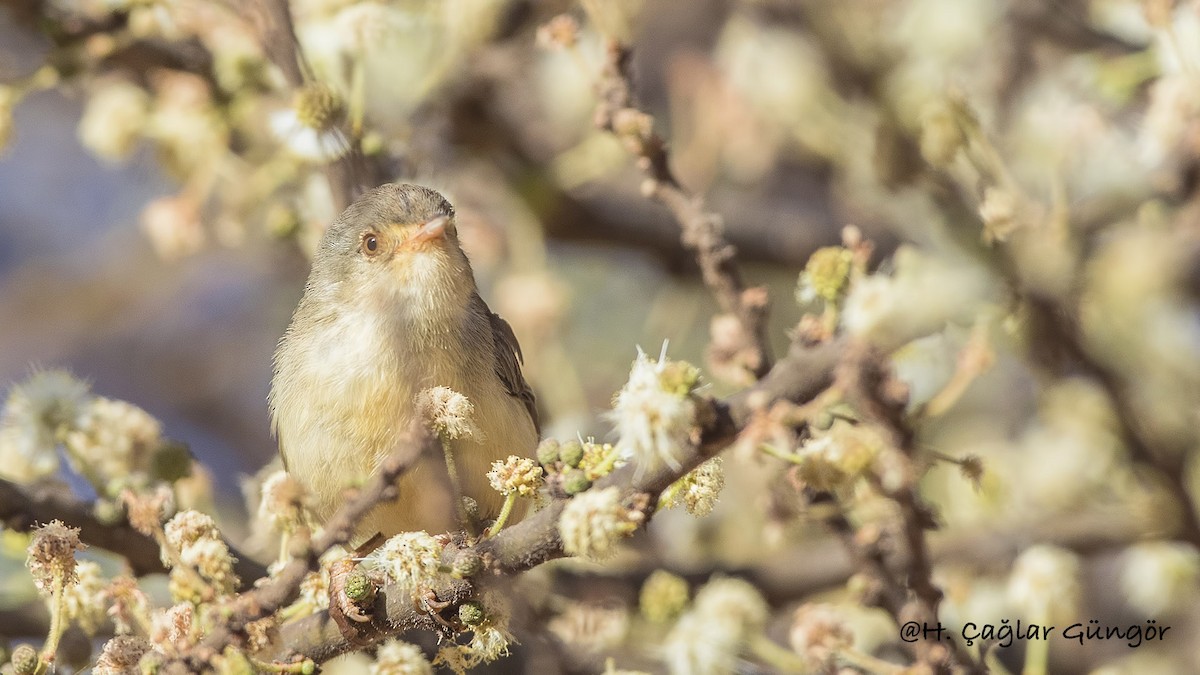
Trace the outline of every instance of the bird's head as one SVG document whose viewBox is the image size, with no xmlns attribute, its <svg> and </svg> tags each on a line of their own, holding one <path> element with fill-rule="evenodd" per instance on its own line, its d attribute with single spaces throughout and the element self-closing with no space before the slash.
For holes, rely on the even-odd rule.
<svg viewBox="0 0 1200 675">
<path fill-rule="evenodd" d="M 408 184 L 385 184 L 366 193 L 340 215 L 325 233 L 314 258 L 312 283 L 319 284 L 342 299 L 353 302 L 374 301 L 389 303 L 396 301 L 448 301 L 457 296 L 475 290 L 469 263 L 458 242 L 453 206 L 437 192 L 420 186 Z"/>
</svg>

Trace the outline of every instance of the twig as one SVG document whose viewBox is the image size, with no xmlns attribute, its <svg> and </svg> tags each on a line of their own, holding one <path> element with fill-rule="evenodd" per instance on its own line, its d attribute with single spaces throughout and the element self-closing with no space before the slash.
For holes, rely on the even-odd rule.
<svg viewBox="0 0 1200 675">
<path fill-rule="evenodd" d="M 600 101 L 596 113 L 596 125 L 616 135 L 637 158 L 638 166 L 646 177 L 642 193 L 666 206 L 679 223 L 683 245 L 693 251 L 702 273 L 703 280 L 723 311 L 736 317 L 741 328 L 745 354 L 741 364 L 757 378 L 763 377 L 772 368 L 772 356 L 767 333 L 768 296 L 763 287 L 747 288 L 736 260 L 736 249 L 725 240 L 721 217 L 708 209 L 702 196 L 692 194 L 679 183 L 671 168 L 665 140 L 654 131 L 651 117 L 636 107 L 631 86 L 631 50 L 616 41 L 608 40 L 607 57 L 600 84 Z"/>
<path fill-rule="evenodd" d="M 319 568 L 321 556 L 328 550 L 351 540 L 363 518 L 378 505 L 398 498 L 397 479 L 410 468 L 433 442 L 433 438 L 421 423 L 416 423 L 410 428 L 408 436 L 400 441 L 365 486 L 349 495 L 344 503 L 326 522 L 322 531 L 310 539 L 293 558 L 272 580 L 236 598 L 233 611 L 222 626 L 213 631 L 190 656 L 191 666 L 201 666 L 226 648 L 242 639 L 248 624 L 272 614 L 294 598 L 305 576 Z"/>
<path fill-rule="evenodd" d="M 926 533 L 936 528 L 934 515 L 921 499 L 917 490 L 917 477 L 914 472 L 897 486 L 886 488 L 876 480 L 876 488 L 897 505 L 900 518 L 900 529 L 906 554 L 902 560 L 889 561 L 877 538 L 863 538 L 840 512 L 829 520 L 863 570 L 879 584 L 876 600 L 900 625 L 914 620 L 927 624 L 936 623 L 943 592 L 933 583 L 931 555 Z M 912 465 L 915 460 L 915 433 L 905 416 L 906 393 L 891 376 L 885 353 L 866 345 L 857 345 L 848 351 L 838 375 L 840 386 L 854 401 L 856 408 L 888 434 L 891 445 L 903 453 Z M 935 673 L 965 672 L 982 673 L 985 669 L 959 643 L 922 640 L 912 645 L 915 656 Z"/>
<path fill-rule="evenodd" d="M 56 519 L 80 530 L 80 538 L 84 543 L 124 556 L 129 563 L 133 573 L 139 576 L 167 571 L 160 558 L 159 546 L 153 539 L 138 532 L 123 518 L 111 523 L 102 521 L 94 515 L 92 503 L 76 499 L 65 487 L 53 484 L 25 486 L 0 478 L 0 520 L 9 528 L 24 532 Z M 233 569 L 247 589 L 254 580 L 266 575 L 266 568 L 254 560 L 238 552 L 234 546 L 225 542 L 236 559 Z"/>
</svg>

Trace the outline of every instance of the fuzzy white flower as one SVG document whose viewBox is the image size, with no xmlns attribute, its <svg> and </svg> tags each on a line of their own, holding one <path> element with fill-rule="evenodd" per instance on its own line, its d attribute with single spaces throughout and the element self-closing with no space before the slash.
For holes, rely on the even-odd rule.
<svg viewBox="0 0 1200 675">
<path fill-rule="evenodd" d="M 21 483 L 31 483 L 56 473 L 59 468 L 59 461 L 53 445 L 37 428 L 21 425 L 2 424 L 0 428 L 0 477 Z"/>
<path fill-rule="evenodd" d="M 722 622 L 713 621 L 701 614 L 693 611 L 684 614 L 677 622 L 665 639 L 662 650 L 662 654 L 669 673 L 673 675 L 728 675 L 734 672 L 738 653 L 741 647 L 739 634 L 727 630 Z"/>
<path fill-rule="evenodd" d="M 102 574 L 100 566 L 94 561 L 84 560 L 78 562 L 76 566 L 77 582 L 64 587 L 62 602 L 66 617 L 77 622 L 81 629 L 90 636 L 94 635 L 106 617 L 106 595 L 107 583 Z"/>
<path fill-rule="evenodd" d="M 165 534 L 168 544 L 178 551 L 203 539 L 219 537 L 214 518 L 204 513 L 193 510 L 178 512 L 164 527 Z"/>
<path fill-rule="evenodd" d="M 834 490 L 848 487 L 869 468 L 884 446 L 883 441 L 866 427 L 838 421 L 824 434 L 806 440 L 801 446 L 798 454 L 804 459 L 799 468 L 799 475 L 807 484 L 818 490 Z"/>
<path fill-rule="evenodd" d="M 285 532 L 292 531 L 301 524 L 301 505 L 305 495 L 303 487 L 289 474 L 283 470 L 278 470 L 267 477 L 262 483 L 258 517 L 264 521 L 269 522 L 274 530 Z"/>
<path fill-rule="evenodd" d="M 962 260 L 933 256 L 911 246 L 901 246 L 893 256 L 894 273 L 890 276 L 878 273 L 854 280 L 843 305 L 842 320 L 844 328 L 854 336 L 868 339 L 891 350 L 913 339 L 942 329 L 948 321 L 960 321 L 973 318 L 980 303 L 990 291 L 990 280 L 974 266 Z"/>
<path fill-rule="evenodd" d="M 79 419 L 76 428 L 65 435 L 64 440 L 73 464 L 78 470 L 111 495 L 119 494 L 120 488 L 148 469 L 153 455 L 163 444 L 159 422 L 139 407 L 123 401 L 100 397 L 96 397 L 87 405 Z"/>
<path fill-rule="evenodd" d="M 420 648 L 412 644 L 396 639 L 391 639 L 380 645 L 377 651 L 375 660 L 371 663 L 369 671 L 370 675 L 432 675 L 432 668 Z"/>
<path fill-rule="evenodd" d="M 194 644 L 197 636 L 193 631 L 193 626 L 195 622 L 195 606 L 189 602 L 181 602 L 169 608 L 159 610 L 154 613 L 151 622 L 151 628 L 148 636 L 151 643 L 161 651 L 169 653 L 186 648 Z"/>
<path fill-rule="evenodd" d="M 854 335 L 861 336 L 870 335 L 889 319 L 899 298 L 894 283 L 890 277 L 878 273 L 855 281 L 847 297 L 843 308 L 842 321 L 847 331 Z"/>
<path fill-rule="evenodd" d="M 77 552 L 86 548 L 79 540 L 79 528 L 70 528 L 60 521 L 54 520 L 36 530 L 27 549 L 26 565 L 29 569 L 36 587 L 43 596 L 50 597 L 57 583 L 72 584 L 77 580 L 77 563 L 75 557 Z"/>
<path fill-rule="evenodd" d="M 761 631 L 765 626 L 769 613 L 769 608 L 759 591 L 751 584 L 738 578 L 716 577 L 704 585 L 697 594 L 694 603 L 694 610 L 711 618 L 729 622 L 729 626 L 736 632 L 747 634 Z"/>
<path fill-rule="evenodd" d="M 55 448 L 59 435 L 74 426 L 90 397 L 87 384 L 60 370 L 36 371 L 24 382 L 14 386 L 7 397 L 0 421 L 0 476 L 21 482 L 31 482 L 58 472 L 59 460 Z"/>
<path fill-rule="evenodd" d="M 105 643 L 92 672 L 96 675 L 125 675 L 132 672 L 140 672 L 138 665 L 141 658 L 151 648 L 149 643 L 143 638 L 129 635 L 118 635 Z"/>
<path fill-rule="evenodd" d="M 5 401 L 4 422 L 39 427 L 52 434 L 59 429 L 72 426 L 86 407 L 91 397 L 88 384 L 76 378 L 64 370 L 37 370 L 24 382 L 13 387 Z"/>
<path fill-rule="evenodd" d="M 383 569 L 392 581 L 413 589 L 418 588 L 438 574 L 440 566 L 443 547 L 434 537 L 423 531 L 400 533 L 390 538 L 383 545 L 367 556 L 366 563 Z"/>
<path fill-rule="evenodd" d="M 492 487 L 503 495 L 517 494 L 522 497 L 533 496 L 543 483 L 543 470 L 533 459 L 516 456 L 510 456 L 506 460 L 493 462 L 487 476 Z"/>
<path fill-rule="evenodd" d="M 1169 611 L 1190 605 L 1194 600 L 1200 575 L 1200 554 L 1188 543 L 1165 541 L 1153 541 L 1133 545 L 1125 552 L 1120 584 L 1124 595 L 1134 607 L 1150 616 L 1157 616 Z"/>
<path fill-rule="evenodd" d="M 422 390 L 414 400 L 418 411 L 432 425 L 439 435 L 450 439 L 469 438 L 479 441 L 484 440 L 483 433 L 473 421 L 474 406 L 466 396 L 444 385 Z"/>
<path fill-rule="evenodd" d="M 513 637 L 503 626 L 506 619 L 490 617 L 482 624 L 472 628 L 473 633 L 471 641 L 467 645 L 451 644 L 442 647 L 434 661 L 433 665 L 442 665 L 454 672 L 461 674 L 484 663 L 488 663 L 508 654 L 510 645 L 513 641 Z"/>
<path fill-rule="evenodd" d="M 1065 549 L 1050 545 L 1035 545 L 1023 551 L 1017 559 L 1009 579 L 1008 594 L 1010 602 L 1030 620 L 1040 623 L 1063 621 L 1071 619 L 1077 615 L 1081 607 L 1080 561 L 1075 554 Z"/>
<path fill-rule="evenodd" d="M 803 656 L 814 670 L 821 671 L 832 667 L 837 653 L 853 646 L 853 634 L 841 613 L 832 605 L 824 604 L 805 604 L 796 609 L 789 633 L 789 643 L 794 651 Z"/>
<path fill-rule="evenodd" d="M 102 84 L 89 98 L 77 130 L 77 134 L 81 144 L 101 159 L 112 162 L 126 159 L 145 130 L 151 100 L 143 88 L 123 80 L 115 80 Z"/>
<path fill-rule="evenodd" d="M 682 616 L 667 636 L 663 649 L 663 656 L 669 672 L 675 675 L 723 675 L 734 672 L 738 654 L 751 636 L 763 630 L 769 614 L 767 604 L 758 591 L 746 581 L 730 578 L 717 578 L 712 580 L 699 591 L 692 609 Z"/>
<path fill-rule="evenodd" d="M 346 154 L 349 150 L 349 143 L 341 131 L 335 128 L 317 129 L 306 125 L 295 109 L 289 108 L 273 112 L 269 117 L 269 125 L 274 135 L 285 144 L 286 148 L 297 157 L 314 162 L 323 163 L 332 161 Z"/>
<path fill-rule="evenodd" d="M 681 478 L 663 494 L 668 497 L 665 508 L 673 508 L 682 504 L 688 513 L 701 518 L 711 513 L 715 507 L 725 483 L 722 458 L 715 457 L 708 460 Z"/>
<path fill-rule="evenodd" d="M 645 517 L 640 512 L 628 510 L 621 503 L 621 496 L 619 487 L 613 486 L 600 490 L 588 490 L 575 496 L 568 502 L 559 519 L 558 527 L 565 551 L 572 555 L 598 560 L 609 556 L 615 552 L 617 542 L 634 531 Z"/>
<path fill-rule="evenodd" d="M 221 595 L 231 595 L 236 589 L 240 579 L 233 573 L 233 558 L 225 542 L 219 538 L 203 537 L 191 544 L 183 547 L 180 552 L 180 559 L 183 564 L 195 569 L 211 584 L 216 592 Z"/>
<path fill-rule="evenodd" d="M 509 654 L 509 647 L 513 639 L 511 634 L 494 623 L 490 621 L 484 625 L 474 628 L 472 638 L 468 646 L 481 663 L 491 662 L 501 657 Z"/>
<path fill-rule="evenodd" d="M 640 350 L 631 370 L 628 381 L 614 398 L 614 409 L 608 416 L 614 421 L 619 438 L 616 446 L 624 458 L 634 460 L 644 467 L 665 463 L 674 469 L 680 468 L 679 457 L 693 444 L 692 437 L 695 427 L 696 406 L 691 396 L 698 382 L 698 371 L 686 362 L 668 360 L 665 355 L 666 344 L 657 362 Z"/>
</svg>

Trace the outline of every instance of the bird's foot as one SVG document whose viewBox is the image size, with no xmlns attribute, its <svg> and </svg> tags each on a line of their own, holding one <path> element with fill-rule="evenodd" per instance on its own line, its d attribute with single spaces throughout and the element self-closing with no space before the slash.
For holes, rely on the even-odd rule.
<svg viewBox="0 0 1200 675">
<path fill-rule="evenodd" d="M 443 617 L 440 613 L 449 607 L 454 603 L 440 600 L 433 589 L 426 588 L 419 591 L 414 597 L 414 605 L 421 611 L 427 614 L 431 619 L 444 628 L 453 630 L 454 626 Z"/>
<path fill-rule="evenodd" d="M 366 644 L 362 635 L 364 624 L 370 622 L 375 598 L 375 584 L 352 559 L 345 559 L 335 562 L 330 571 L 329 598 L 329 614 L 338 626 L 343 636 L 352 644 Z"/>
</svg>

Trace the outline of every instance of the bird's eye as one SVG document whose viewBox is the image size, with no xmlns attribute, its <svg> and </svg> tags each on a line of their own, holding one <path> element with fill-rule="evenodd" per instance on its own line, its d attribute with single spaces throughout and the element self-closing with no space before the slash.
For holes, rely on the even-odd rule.
<svg viewBox="0 0 1200 675">
<path fill-rule="evenodd" d="M 379 249 L 379 243 L 378 236 L 372 232 L 363 237 L 361 247 L 363 252 L 368 255 L 373 255 L 377 253 Z"/>
</svg>

